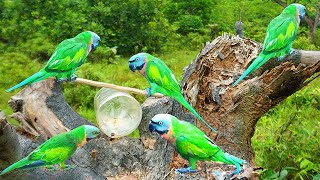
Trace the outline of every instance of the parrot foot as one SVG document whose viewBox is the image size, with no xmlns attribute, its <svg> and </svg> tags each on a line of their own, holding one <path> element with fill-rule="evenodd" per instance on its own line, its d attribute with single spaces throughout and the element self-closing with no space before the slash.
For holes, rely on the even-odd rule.
<svg viewBox="0 0 320 180">
<path fill-rule="evenodd" d="M 61 78 L 57 79 L 58 84 L 59 83 L 63 83 L 61 82 L 67 81 L 67 78 Z"/>
<path fill-rule="evenodd" d="M 291 56 L 294 54 L 295 50 L 296 49 L 291 48 L 289 54 Z"/>
<path fill-rule="evenodd" d="M 287 56 L 281 56 L 276 59 L 279 61 L 283 60 L 283 59 Z"/>
<path fill-rule="evenodd" d="M 77 78 L 76 74 L 72 74 L 71 78 L 70 79 L 68 78 L 69 81 L 75 81 Z"/>
<path fill-rule="evenodd" d="M 59 170 L 59 168 L 53 165 L 49 166 L 47 166 L 47 169 L 51 171 L 55 171 Z"/>
<path fill-rule="evenodd" d="M 229 180 L 236 174 L 234 173 L 230 173 L 232 174 L 228 174 L 225 176 L 225 180 Z"/>
<path fill-rule="evenodd" d="M 147 97 L 151 97 L 151 88 L 146 88 L 148 89 L 144 89 L 146 90 L 148 94 L 147 93 Z"/>
<path fill-rule="evenodd" d="M 191 167 L 187 167 L 189 168 L 177 168 L 176 171 L 175 169 L 176 173 L 180 174 L 185 173 L 195 173 L 198 171 L 196 169 L 192 170 Z"/>
<path fill-rule="evenodd" d="M 64 167 L 60 167 L 64 170 L 68 170 L 73 169 L 77 166 L 71 165 L 65 165 Z"/>
</svg>

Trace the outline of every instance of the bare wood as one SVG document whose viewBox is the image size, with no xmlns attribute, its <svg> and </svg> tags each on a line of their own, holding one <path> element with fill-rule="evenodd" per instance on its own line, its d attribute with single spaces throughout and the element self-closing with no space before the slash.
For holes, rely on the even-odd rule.
<svg viewBox="0 0 320 180">
<path fill-rule="evenodd" d="M 218 130 L 217 134 L 213 133 L 206 127 L 199 123 L 195 123 L 205 132 L 220 146 L 226 151 L 242 158 L 254 166 L 254 153 L 251 146 L 251 139 L 254 133 L 256 123 L 261 116 L 278 103 L 307 84 L 305 81 L 315 73 L 320 71 L 319 52 L 309 51 L 296 51 L 292 57 L 287 58 L 284 62 L 272 58 L 266 67 L 262 67 L 258 70 L 264 69 L 248 77 L 244 80 L 236 87 L 232 87 L 232 83 L 241 75 L 260 52 L 261 44 L 248 39 L 244 39 L 226 34 L 217 38 L 212 42 L 207 44 L 192 64 L 188 66 L 185 71 L 187 74 L 184 78 L 181 86 L 185 96 L 190 103 L 194 106 L 197 111 L 207 122 Z"/>
<path fill-rule="evenodd" d="M 127 87 L 115 85 L 113 84 L 106 83 L 95 81 L 90 80 L 81 78 L 78 78 L 74 81 L 77 83 L 85 84 L 96 87 L 102 87 L 109 88 L 124 92 L 138 94 L 138 95 L 147 96 L 148 94 L 146 90 L 141 90 L 134 88 Z M 155 94 L 151 96 L 155 97 L 163 97 L 163 95 L 159 93 L 155 93 Z"/>
<path fill-rule="evenodd" d="M 51 89 L 53 88 L 55 81 L 53 78 L 47 80 L 31 84 L 28 88 L 25 88 L 9 100 L 9 103 L 15 113 L 10 116 L 21 122 L 23 127 L 29 127 L 25 129 L 27 132 L 36 136 L 42 134 L 45 138 L 54 136 L 62 132 L 64 132 L 68 130 L 61 122 L 53 112 L 47 107 L 46 102 L 46 98 L 51 95 Z"/>
<path fill-rule="evenodd" d="M 316 63 L 320 61 L 320 51 L 311 51 L 299 50 L 301 54 L 301 63 L 308 65 L 311 65 Z"/>
</svg>

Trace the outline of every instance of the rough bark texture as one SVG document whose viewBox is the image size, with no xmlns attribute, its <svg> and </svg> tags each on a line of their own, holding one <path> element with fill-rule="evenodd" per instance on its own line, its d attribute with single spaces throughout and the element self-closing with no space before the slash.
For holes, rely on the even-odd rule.
<svg viewBox="0 0 320 180">
<path fill-rule="evenodd" d="M 260 44 L 250 40 L 224 35 L 207 44 L 192 64 L 186 68 L 181 86 L 187 100 L 192 104 L 202 117 L 218 130 L 218 133 L 213 133 L 201 123 L 197 123 L 193 115 L 185 112 L 180 104 L 168 98 L 155 99 L 150 97 L 143 105 L 143 117 L 139 127 L 140 139 L 122 138 L 114 140 L 104 137 L 89 141 L 83 148 L 79 148 L 66 164 L 76 165 L 76 168 L 66 171 L 51 171 L 41 168 L 28 171 L 15 171 L 5 176 L 0 176 L 0 179 L 119 179 L 202 179 L 223 179 L 225 174 L 219 177 L 213 176 L 212 171 L 227 172 L 233 171 L 235 167 L 209 162 L 198 162 L 199 173 L 185 175 L 183 176 L 173 173 L 172 168 L 184 166 L 188 163 L 175 153 L 173 148 L 164 140 L 157 135 L 148 132 L 148 123 L 153 116 L 160 113 L 170 113 L 181 119 L 192 122 L 205 132 L 220 146 L 227 152 L 244 159 L 248 162 L 238 178 L 245 177 L 256 179 L 252 167 L 254 164 L 254 153 L 251 146 L 251 141 L 257 120 L 262 115 L 279 102 L 307 84 L 305 80 L 320 70 L 320 65 L 315 57 L 319 57 L 317 52 L 296 51 L 293 56 L 286 59 L 287 62 L 272 60 L 263 67 L 243 81 L 236 87 L 232 87 L 232 83 L 241 75 L 255 57 L 259 54 Z M 11 115 L 22 123 L 23 135 L 17 134 L 15 128 L 7 124 L 4 117 L 0 122 L 0 171 L 29 153 L 46 139 L 61 132 L 71 129 L 83 124 L 91 123 L 77 114 L 65 101 L 61 92 L 61 86 L 52 79 L 48 79 L 28 86 L 10 100 L 10 104 L 15 113 Z M 310 65 L 298 64 L 300 61 Z M 43 138 L 34 138 L 39 135 Z"/>
<path fill-rule="evenodd" d="M 254 165 L 254 153 L 251 146 L 251 139 L 254 133 L 256 123 L 259 118 L 271 108 L 281 101 L 307 84 L 305 81 L 315 73 L 319 71 L 320 64 L 316 63 L 308 66 L 299 63 L 301 57 L 312 57 L 314 63 L 316 59 L 320 60 L 319 56 L 311 56 L 305 51 L 297 51 L 290 57 L 280 62 L 274 59 L 272 59 L 252 75 L 250 79 L 243 80 L 238 86 L 232 88 L 232 83 L 239 77 L 256 57 L 259 54 L 260 44 L 250 40 L 232 36 L 225 35 L 215 39 L 212 43 L 208 43 L 192 64 L 187 67 L 182 86 L 185 96 L 202 116 L 205 119 L 218 130 L 217 134 L 209 132 L 211 131 L 201 123 L 197 124 L 200 128 L 207 132 L 212 139 L 225 150 L 248 161 L 252 165 Z"/>
<path fill-rule="evenodd" d="M 143 111 L 143 119 L 139 127 L 141 139 L 126 138 L 128 137 L 112 140 L 106 137 L 89 141 L 83 148 L 79 148 L 73 156 L 67 162 L 67 164 L 76 165 L 76 168 L 66 171 L 52 171 L 41 168 L 25 171 L 16 171 L 0 177 L 0 179 L 67 179 L 117 179 L 121 178 L 138 179 L 162 179 L 169 170 L 173 155 L 174 149 L 158 136 L 150 134 L 147 129 L 147 125 L 150 119 L 158 113 L 172 113 L 172 101 L 168 98 L 164 98 L 158 99 L 150 98 L 142 105 Z M 46 132 L 54 132 L 55 127 L 50 124 L 51 120 L 62 111 L 60 105 L 64 106 L 66 103 L 61 93 L 60 85 L 55 83 L 53 79 L 49 79 L 27 87 L 17 95 L 12 98 L 17 101 L 9 100 L 12 107 L 21 106 L 16 109 L 24 112 L 16 111 L 15 114 L 19 112 L 24 115 L 24 121 L 21 123 L 32 122 L 30 118 L 37 117 L 34 126 L 39 123 L 48 125 L 43 127 L 45 131 L 39 131 L 35 130 L 45 138 L 52 137 Z M 30 135 L 24 136 L 16 133 L 15 128 L 10 125 L 5 121 L 1 121 L 0 126 L 0 133 L 0 140 L 1 154 L 0 158 L 1 170 L 20 159 L 28 154 L 45 140 L 42 138 L 37 143 L 33 143 L 34 136 Z M 33 99 L 38 103 L 45 103 L 40 101 L 44 101 L 48 105 L 40 108 L 48 108 L 46 110 L 55 115 L 49 118 L 40 115 L 35 111 L 28 108 L 30 101 L 25 103 L 26 97 L 31 95 L 20 95 L 38 86 L 48 87 L 48 92 L 43 94 L 36 92 L 38 98 Z M 66 126 L 71 129 L 79 125 L 79 120 L 85 124 L 89 124 L 89 122 L 80 116 L 67 105 L 65 114 L 61 112 L 60 121 L 62 125 L 61 132 L 63 132 Z M 16 100 L 18 96 L 24 98 L 21 100 Z M 11 150 L 15 148 L 16 152 Z"/>
</svg>

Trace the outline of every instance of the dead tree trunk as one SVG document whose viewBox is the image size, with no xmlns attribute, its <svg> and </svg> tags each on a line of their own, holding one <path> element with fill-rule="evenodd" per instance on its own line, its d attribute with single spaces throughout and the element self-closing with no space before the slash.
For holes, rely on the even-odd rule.
<svg viewBox="0 0 320 180">
<path fill-rule="evenodd" d="M 254 153 L 251 146 L 251 139 L 254 134 L 255 126 L 259 118 L 278 103 L 304 86 L 308 83 L 307 79 L 320 70 L 320 52 L 304 51 L 296 51 L 293 56 L 285 59 L 285 62 L 273 59 L 248 78 L 242 81 L 237 87 L 232 87 L 232 83 L 241 75 L 250 64 L 259 54 L 260 44 L 250 40 L 225 35 L 215 39 L 212 43 L 207 43 L 205 47 L 195 60 L 185 71 L 186 73 L 183 80 L 182 85 L 185 96 L 202 116 L 219 130 L 217 134 L 211 133 L 200 123 L 198 125 L 210 135 L 220 147 L 221 145 L 225 151 L 230 152 L 245 159 L 254 165 Z"/>
<path fill-rule="evenodd" d="M 286 60 L 296 59 L 285 63 L 272 60 L 247 79 L 243 80 L 237 87 L 232 87 L 232 83 L 241 75 L 255 57 L 259 54 L 260 44 L 247 39 L 225 35 L 217 38 L 211 43 L 207 43 L 194 62 L 186 68 L 181 86 L 186 98 L 205 119 L 219 131 L 215 134 L 211 132 L 201 123 L 195 123 L 205 132 L 220 146 L 226 151 L 247 160 L 249 164 L 254 165 L 254 153 L 251 146 L 251 138 L 254 133 L 256 122 L 262 115 L 279 102 L 307 84 L 307 79 L 320 70 L 319 52 L 296 51 L 295 55 Z M 87 145 L 79 149 L 72 157 L 69 163 L 78 166 L 70 171 L 53 172 L 43 169 L 37 169 L 29 171 L 17 171 L 0 178 L 21 179 L 96 179 L 114 178 L 161 179 L 167 177 L 174 179 L 182 179 L 179 175 L 170 172 L 171 167 L 180 167 L 187 163 L 174 153 L 174 149 L 158 136 L 148 132 L 147 124 L 154 115 L 161 113 L 170 113 L 181 119 L 189 121 L 196 121 L 190 113 L 183 113 L 181 105 L 167 98 L 154 99 L 150 97 L 143 105 L 143 118 L 139 128 L 141 139 L 124 138 L 113 140 L 106 138 L 101 138 L 89 141 Z M 65 101 L 61 92 L 61 87 L 52 79 L 29 85 L 9 101 L 14 112 L 12 116 L 21 122 L 23 130 L 35 136 L 42 135 L 45 139 L 59 133 L 83 124 L 90 124 L 87 120 L 75 113 Z M 16 134 L 13 127 L 6 125 L 7 131 L 1 131 L 3 127 L 0 122 L 0 147 L 9 147 L 1 150 L 0 162 L 5 162 L 5 166 L 0 166 L 1 169 L 24 156 L 38 145 L 31 142 L 30 136 L 22 136 Z M 209 162 L 199 163 L 200 173 L 190 174 L 183 177 L 185 179 L 205 179 L 212 178 L 212 169 L 220 169 L 233 171 L 233 167 Z M 243 176 L 249 177 L 252 169 L 248 169 Z M 17 152 L 9 152 L 12 146 Z M 299 62 L 303 62 L 309 65 L 304 65 Z M 8 139 L 13 142 L 8 144 Z"/>
</svg>

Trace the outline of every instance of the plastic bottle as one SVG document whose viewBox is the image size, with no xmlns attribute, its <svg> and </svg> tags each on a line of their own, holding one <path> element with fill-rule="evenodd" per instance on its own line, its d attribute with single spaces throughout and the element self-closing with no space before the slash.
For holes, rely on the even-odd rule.
<svg viewBox="0 0 320 180">
<path fill-rule="evenodd" d="M 129 134 L 135 130 L 141 122 L 142 116 L 142 110 L 139 102 L 133 97 L 126 93 L 111 89 L 107 88 L 101 88 L 97 93 L 94 99 L 94 105 L 96 112 L 96 117 L 98 125 L 103 133 L 110 137 L 115 138 L 125 136 Z"/>
</svg>

